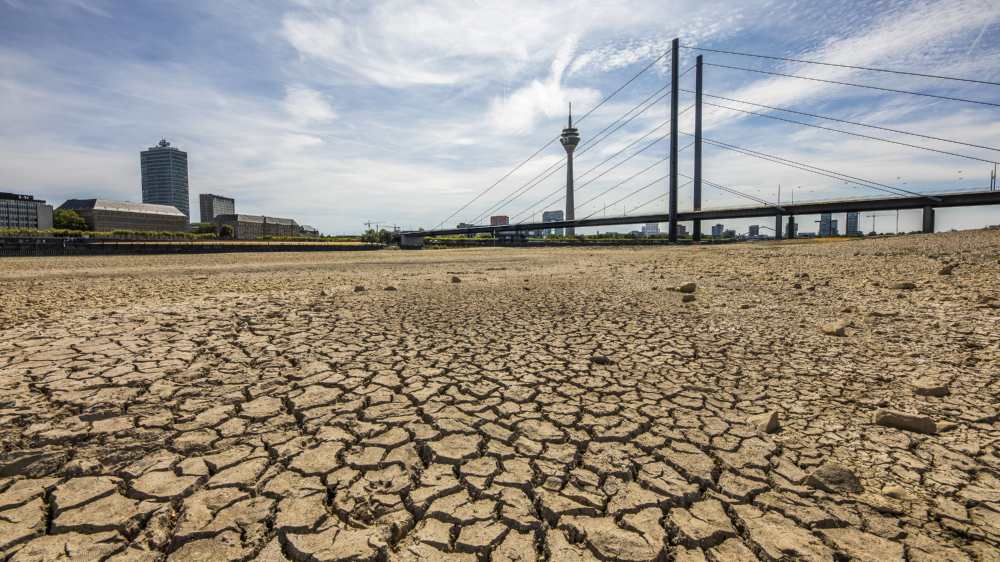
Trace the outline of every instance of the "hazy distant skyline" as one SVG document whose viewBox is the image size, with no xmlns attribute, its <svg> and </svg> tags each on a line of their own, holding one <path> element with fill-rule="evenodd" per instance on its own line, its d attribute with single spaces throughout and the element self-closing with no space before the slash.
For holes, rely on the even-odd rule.
<svg viewBox="0 0 1000 562">
<path fill-rule="evenodd" d="M 106 0 L 0 0 L 0 191 L 27 192 L 56 204 L 79 196 L 140 201 L 139 153 L 163 137 L 189 154 L 190 192 L 233 196 L 239 212 L 285 216 L 328 232 L 358 232 L 365 222 L 432 227 L 559 132 L 569 100 L 581 114 L 666 49 L 675 35 L 684 44 L 1000 81 L 1000 3 L 984 0 L 899 1 L 826 3 L 753 0 L 642 2 L 463 2 L 438 0 L 374 2 L 292 1 L 131 2 Z M 912 190 L 987 187 L 991 165 L 708 108 L 705 136 Z M 705 92 L 992 146 L 1000 146 L 1000 108 L 889 94 L 710 67 L 706 69 Z M 704 177 L 773 202 L 781 183 L 783 202 L 797 185 L 796 200 L 879 194 L 822 177 L 706 146 Z M 795 65 L 706 53 L 705 61 L 999 102 L 1000 88 L 823 67 Z M 584 141 L 666 82 L 668 68 L 661 63 L 579 126 Z M 662 122 L 668 113 L 665 104 L 653 109 L 577 160 L 578 175 Z M 468 222 L 564 154 L 557 144 L 449 223 Z M 664 156 L 665 142 L 577 192 L 579 204 Z M 939 230 L 1000 223 L 1000 208 L 938 212 Z M 664 164 L 576 212 L 585 217 L 667 172 Z M 558 173 L 500 212 L 513 215 L 563 184 Z M 1000 153 L 851 128 L 996 161 Z M 704 208 L 742 204 L 736 197 L 705 187 Z M 626 210 L 667 190 L 664 181 L 624 202 Z M 919 214 L 903 213 L 901 230 L 918 229 Z M 774 221 L 726 221 L 737 230 Z M 695 51 L 683 50 L 682 70 L 693 64 Z M 681 190 L 681 209 L 690 208 L 690 187 Z M 682 153 L 681 172 L 690 173 L 690 150 Z M 643 208 L 644 213 L 665 209 L 665 198 Z M 891 230 L 895 219 L 879 218 L 879 231 Z M 693 72 L 681 85 L 693 90 Z M 680 128 L 691 130 L 691 111 Z M 558 201 L 536 211 L 561 207 Z"/>
</svg>

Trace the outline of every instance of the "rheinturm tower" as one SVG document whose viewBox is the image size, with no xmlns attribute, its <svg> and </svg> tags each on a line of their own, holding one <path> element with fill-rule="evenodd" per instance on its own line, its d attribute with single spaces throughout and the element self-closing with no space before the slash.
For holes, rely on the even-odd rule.
<svg viewBox="0 0 1000 562">
<path fill-rule="evenodd" d="M 563 129 L 560 140 L 567 154 L 566 202 L 565 220 L 570 221 L 575 220 L 573 156 L 574 151 L 580 140 L 578 129 L 574 128 L 572 122 L 572 107 L 570 102 L 569 109 L 568 124 L 567 128 Z M 575 236 L 575 230 L 573 226 L 566 228 L 566 235 L 571 236 Z"/>
</svg>

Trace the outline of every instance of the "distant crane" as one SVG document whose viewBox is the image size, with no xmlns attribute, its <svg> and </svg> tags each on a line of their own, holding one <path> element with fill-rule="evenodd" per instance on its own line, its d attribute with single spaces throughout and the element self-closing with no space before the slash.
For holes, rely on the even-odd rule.
<svg viewBox="0 0 1000 562">
<path fill-rule="evenodd" d="M 866 215 L 872 219 L 872 227 L 871 232 L 876 232 L 875 223 L 876 217 L 885 216 L 892 216 L 892 213 L 870 213 Z M 898 230 L 898 217 L 897 219 L 897 232 Z"/>
</svg>

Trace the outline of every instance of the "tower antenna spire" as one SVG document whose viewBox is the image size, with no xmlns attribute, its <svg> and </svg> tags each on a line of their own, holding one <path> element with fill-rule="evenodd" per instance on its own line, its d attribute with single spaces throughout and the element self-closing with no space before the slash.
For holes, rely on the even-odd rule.
<svg viewBox="0 0 1000 562">
<path fill-rule="evenodd" d="M 568 128 L 572 128 L 572 103 L 570 100 L 569 105 L 568 126 Z"/>
</svg>

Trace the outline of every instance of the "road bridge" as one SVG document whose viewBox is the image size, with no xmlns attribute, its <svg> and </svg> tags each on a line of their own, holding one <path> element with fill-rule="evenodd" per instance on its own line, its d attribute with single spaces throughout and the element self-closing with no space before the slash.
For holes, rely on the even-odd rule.
<svg viewBox="0 0 1000 562">
<path fill-rule="evenodd" d="M 826 213 L 867 212 L 890 210 L 923 209 L 923 232 L 934 232 L 934 208 L 1000 205 L 1000 190 L 971 191 L 930 193 L 919 196 L 892 196 L 868 198 L 854 198 L 767 206 L 733 207 L 676 212 L 677 222 L 767 217 L 774 217 L 779 231 L 781 218 L 787 216 L 808 215 Z M 528 222 L 496 226 L 485 225 L 405 232 L 405 236 L 420 237 L 487 233 L 495 236 L 502 232 L 533 231 L 547 229 L 574 228 L 669 222 L 671 217 L 669 212 L 645 215 L 631 215 L 544 222 Z"/>
</svg>

